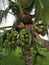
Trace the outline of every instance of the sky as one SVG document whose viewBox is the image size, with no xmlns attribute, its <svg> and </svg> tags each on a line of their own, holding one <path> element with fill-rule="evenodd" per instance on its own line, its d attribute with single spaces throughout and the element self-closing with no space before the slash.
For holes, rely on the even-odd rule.
<svg viewBox="0 0 49 65">
<path fill-rule="evenodd" d="M 40 35 L 40 37 L 44 39 L 45 40 L 49 40 L 47 35 L 43 36 Z"/>
<path fill-rule="evenodd" d="M 14 20 L 15 22 L 15 17 L 11 14 L 8 13 L 6 20 L 4 17 L 1 24 L 0 23 L 0 27 L 9 26 L 13 25 Z"/>
<path fill-rule="evenodd" d="M 0 27 L 9 26 L 13 25 L 14 20 L 15 22 L 15 17 L 11 14 L 9 12 L 5 21 L 5 18 L 3 18 L 2 23 L 1 22 Z M 4 10 L 8 5 L 7 1 L 6 3 L 7 0 L 0 0 L 0 5 L 1 3 L 0 7 L 0 11 L 2 8 Z M 46 40 L 48 40 L 48 39 L 47 35 L 43 36 L 40 35 L 40 37 Z M 31 14 L 34 14 L 35 9 L 33 10 L 32 10 Z M 2 1 L 6 2 L 3 4 Z M 6 6 L 2 6 L 5 5 L 6 4 Z"/>
</svg>

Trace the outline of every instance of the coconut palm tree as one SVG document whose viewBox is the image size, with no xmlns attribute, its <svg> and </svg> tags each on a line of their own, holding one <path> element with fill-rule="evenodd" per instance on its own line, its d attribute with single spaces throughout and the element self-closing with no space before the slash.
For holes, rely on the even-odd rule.
<svg viewBox="0 0 49 65">
<path fill-rule="evenodd" d="M 19 46 L 23 49 L 22 50 L 25 60 L 26 65 L 32 65 L 32 60 L 32 56 L 30 52 L 30 48 L 33 46 L 35 53 L 34 51 L 35 55 L 34 53 L 35 58 L 34 56 L 34 61 L 37 61 L 36 60 L 36 59 L 39 55 L 41 57 L 42 56 L 43 58 L 42 53 L 41 55 L 37 47 L 36 41 L 37 37 L 43 44 L 47 49 L 49 52 L 49 47 L 47 45 L 44 41 L 44 40 L 41 39 L 39 35 L 39 34 L 44 35 L 47 33 L 47 27 L 49 23 L 49 0 L 45 1 L 47 0 L 29 0 L 31 1 L 27 0 L 15 0 L 15 2 L 11 1 L 13 0 L 8 0 L 9 5 L 8 6 L 6 9 L 1 11 L 0 9 L 1 13 L 0 14 L 1 15 L 0 18 L 0 23 L 2 20 L 2 18 L 7 16 L 7 13 L 11 13 L 13 15 L 17 18 L 16 22 L 14 22 L 13 26 L 9 26 L 0 28 L 1 29 L 7 28 L 11 28 L 14 30 L 8 31 L 8 34 L 6 31 L 6 34 L 4 34 L 3 41 L 4 44 L 7 49 L 6 45 L 7 47 L 6 43 L 8 43 L 8 41 L 6 40 L 8 36 L 9 36 L 8 40 L 9 38 L 11 40 L 12 35 L 15 36 L 14 34 L 16 33 L 15 41 L 16 39 L 18 41 L 14 42 L 16 41 L 12 42 L 12 43 L 16 43 L 14 45 L 14 49 L 15 48 L 17 44 Z M 35 8 L 34 14 L 32 15 L 30 14 L 32 10 L 34 10 Z M 10 45 L 11 44 L 11 41 L 8 45 L 12 48 L 13 48 L 13 45 Z M 10 8 L 12 11 L 13 12 L 9 12 Z M 19 35 L 17 39 L 16 38 L 18 34 L 19 32 Z M 26 43 L 26 41 L 27 37 L 28 39 Z M 9 34 L 9 32 L 11 34 L 10 36 Z M 36 63 L 34 62 L 33 64 L 33 65 Z M 34 18 L 34 20 L 31 19 Z M 14 38 L 13 36 L 12 40 L 13 38 Z M 10 47 L 8 46 L 8 48 Z M 15 32 L 16 31 L 18 32 Z"/>
</svg>

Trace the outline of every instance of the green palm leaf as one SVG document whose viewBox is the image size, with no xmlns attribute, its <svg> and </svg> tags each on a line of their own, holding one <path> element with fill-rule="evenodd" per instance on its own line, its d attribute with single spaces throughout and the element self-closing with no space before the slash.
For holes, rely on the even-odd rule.
<svg viewBox="0 0 49 65">
<path fill-rule="evenodd" d="M 19 13 L 19 8 L 18 4 L 17 4 L 14 2 L 10 0 L 9 1 L 9 8 L 13 10 L 11 11 L 15 14 L 13 15 L 18 15 Z"/>
<path fill-rule="evenodd" d="M 36 20 L 37 22 L 41 21 L 46 25 L 48 25 L 49 21 L 49 0 L 36 0 L 35 4 L 36 6 L 35 5 L 36 9 Z"/>
<path fill-rule="evenodd" d="M 0 22 L 2 22 L 2 18 L 5 17 L 5 19 L 9 11 L 9 7 L 8 7 L 4 10 L 0 10 L 1 14 L 0 12 Z"/>
<path fill-rule="evenodd" d="M 9 9 L 13 9 L 12 10 L 15 15 L 17 15 L 21 13 L 20 11 L 20 9 L 23 9 L 21 11 L 24 10 L 29 11 L 27 12 L 31 11 L 31 10 L 33 6 L 35 1 L 36 16 L 36 22 L 42 21 L 43 24 L 47 26 L 49 23 L 49 0 L 45 1 L 47 0 L 18 0 L 17 3 L 12 2 L 14 1 L 9 0 L 9 7 L 4 11 L 0 14 L 1 15 L 0 18 L 0 22 L 1 22 L 3 17 L 6 17 L 7 13 L 8 13 Z M 18 7 L 20 6 L 20 8 Z M 20 5 L 19 4 L 20 2 Z"/>
<path fill-rule="evenodd" d="M 35 0 L 18 0 L 18 3 L 20 3 L 21 7 L 25 10 L 29 12 L 32 10 Z"/>
</svg>

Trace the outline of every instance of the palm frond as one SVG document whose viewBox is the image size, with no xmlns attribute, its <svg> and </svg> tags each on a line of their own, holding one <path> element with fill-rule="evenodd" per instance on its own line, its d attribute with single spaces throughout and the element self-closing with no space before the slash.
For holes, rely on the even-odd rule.
<svg viewBox="0 0 49 65">
<path fill-rule="evenodd" d="M 7 28 L 13 28 L 13 26 L 6 26 L 4 27 L 0 27 L 0 30 L 4 29 L 3 30 Z"/>
<path fill-rule="evenodd" d="M 1 10 L 0 11 L 0 23 L 2 21 L 3 13 L 5 11 Z"/>
<path fill-rule="evenodd" d="M 49 0 L 45 1 L 47 0 L 36 0 L 35 4 L 36 6 L 35 5 L 36 9 L 36 21 L 38 22 L 42 20 L 42 22 L 45 24 L 43 25 L 48 25 L 49 21 Z"/>
<path fill-rule="evenodd" d="M 19 8 L 18 4 L 10 0 L 9 1 L 9 8 L 13 10 L 11 11 L 15 14 L 13 15 L 18 15 L 19 13 Z"/>
<path fill-rule="evenodd" d="M 35 1 L 36 0 L 19 0 L 21 7 L 25 10 L 29 12 L 31 11 L 34 5 Z"/>
<path fill-rule="evenodd" d="M 8 6 L 5 10 L 0 10 L 0 24 L 2 21 L 3 17 L 5 17 L 5 19 L 10 9 L 9 8 Z"/>
</svg>

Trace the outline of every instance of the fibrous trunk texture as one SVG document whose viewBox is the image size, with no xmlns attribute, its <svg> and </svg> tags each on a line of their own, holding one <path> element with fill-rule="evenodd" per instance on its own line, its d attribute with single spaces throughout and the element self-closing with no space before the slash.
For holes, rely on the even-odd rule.
<svg viewBox="0 0 49 65">
<path fill-rule="evenodd" d="M 25 48 L 24 50 L 23 48 L 23 53 L 25 61 L 25 65 L 32 65 L 32 56 L 29 48 Z"/>
</svg>

